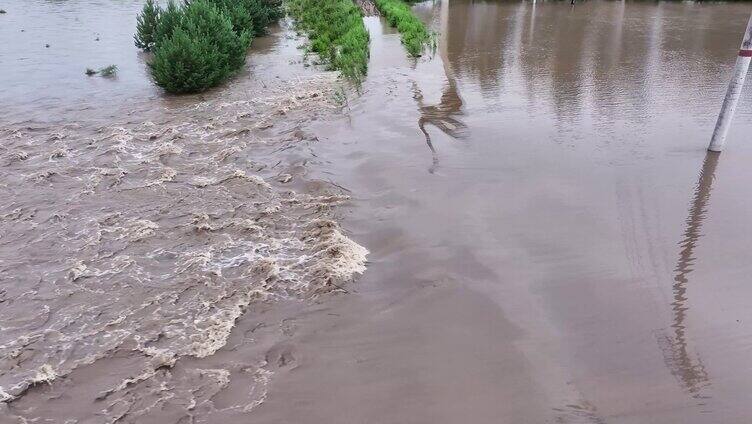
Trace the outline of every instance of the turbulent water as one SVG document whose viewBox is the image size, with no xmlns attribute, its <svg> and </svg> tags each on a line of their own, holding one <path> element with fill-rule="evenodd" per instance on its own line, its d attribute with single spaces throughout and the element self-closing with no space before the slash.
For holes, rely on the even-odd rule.
<svg viewBox="0 0 752 424">
<path fill-rule="evenodd" d="M 111 104 L 110 117 L 101 112 L 108 99 L 97 97 L 72 101 L 77 107 L 62 105 L 40 120 L 39 108 L 52 101 L 45 94 L 27 104 L 19 97 L 0 128 L 0 334 L 0 422 L 162 422 L 192 422 L 213 413 L 245 413 L 262 402 L 272 370 L 262 354 L 244 363 L 201 364 L 225 346 L 240 317 L 288 299 L 313 299 L 323 293 L 339 290 L 365 269 L 367 250 L 350 239 L 336 221 L 335 208 L 349 200 L 347 190 L 333 183 L 306 179 L 306 162 L 285 155 L 287 151 L 316 141 L 316 136 L 306 131 L 306 123 L 342 112 L 343 87 L 335 73 L 309 73 L 259 82 L 246 80 L 203 96 L 161 100 L 142 95 L 131 107 L 119 99 Z M 219 407 L 213 398 L 230 384 L 233 372 L 246 388 L 231 402 Z M 292 61 L 301 54 L 293 47 L 301 41 L 277 36 L 271 40 L 289 48 L 281 60 Z M 73 85 L 87 78 L 77 73 L 70 78 Z M 106 90 L 123 90 L 116 79 Z M 32 4 L 30 15 L 37 9 L 56 6 Z M 89 104 L 101 111 L 80 113 Z M 27 82 L 49 77 L 37 72 Z M 81 8 L 81 1 L 58 13 Z M 22 60 L 12 71 L 23 73 Z M 129 19 L 136 9 L 131 3 L 127 11 Z M 198 363 L 178 367 L 190 358 Z"/>
<path fill-rule="evenodd" d="M 305 298 L 336 289 L 364 270 L 366 250 L 348 238 L 330 217 L 331 208 L 347 200 L 342 189 L 332 186 L 298 192 L 284 188 L 295 177 L 253 157 L 255 151 L 281 150 L 308 137 L 300 129 L 301 121 L 337 107 L 333 100 L 334 76 L 324 75 L 283 87 L 266 98 L 234 101 L 209 100 L 175 111 L 163 122 L 126 123 L 88 130 L 73 122 L 52 132 L 42 127 L 27 126 L 3 130 L 1 188 L 4 202 L 0 210 L 0 303 L 0 398 L 10 404 L 12 413 L 23 415 L 24 396 L 36 386 L 67 376 L 78 368 L 126 351 L 133 358 L 127 376 L 98 392 L 107 421 L 149 409 L 134 400 L 124 407 L 121 393 L 137 394 L 141 382 L 155 378 L 159 370 L 173 366 L 181 357 L 206 358 L 224 346 L 236 320 L 254 303 L 292 297 Z M 227 370 L 201 370 L 202 376 L 221 386 Z"/>
</svg>

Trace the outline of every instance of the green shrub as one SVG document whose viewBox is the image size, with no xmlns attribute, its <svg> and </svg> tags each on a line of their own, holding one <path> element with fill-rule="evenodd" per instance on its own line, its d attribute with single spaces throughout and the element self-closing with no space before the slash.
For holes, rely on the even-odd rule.
<svg viewBox="0 0 752 424">
<path fill-rule="evenodd" d="M 163 10 L 160 11 L 156 33 L 154 50 L 157 50 L 161 41 L 170 38 L 172 35 L 174 30 L 179 26 L 185 11 L 179 6 L 178 6 L 174 0 L 169 0 L 167 7 Z"/>
<path fill-rule="evenodd" d="M 223 13 L 229 17 L 235 32 L 239 34 L 245 32 L 256 34 L 256 24 L 254 21 L 253 17 L 246 8 L 243 1 L 234 2 L 231 0 L 211 0 Z"/>
<path fill-rule="evenodd" d="M 234 31 L 230 18 L 224 14 L 209 0 L 195 0 L 178 10 L 181 12 L 168 22 L 160 18 L 156 52 L 150 66 L 152 74 L 157 84 L 169 92 L 178 93 L 199 92 L 220 83 L 243 66 L 247 50 L 251 40 L 251 33 L 246 31 L 239 34 Z M 169 4 L 162 17 L 169 15 Z"/>
<path fill-rule="evenodd" d="M 146 2 L 141 13 L 137 19 L 137 31 L 134 37 L 136 47 L 146 50 L 151 50 L 155 46 L 157 34 L 157 28 L 159 21 L 161 9 L 159 7 L 153 0 L 146 0 Z"/>
<path fill-rule="evenodd" d="M 179 4 L 174 0 L 170 0 L 165 9 L 161 9 L 153 0 L 147 0 L 137 20 L 137 32 L 134 38 L 137 47 L 156 53 L 149 65 L 156 83 L 169 92 L 177 93 L 198 92 L 219 84 L 243 66 L 247 50 L 253 35 L 263 33 L 268 25 L 282 16 L 281 0 L 184 0 Z"/>
<path fill-rule="evenodd" d="M 229 16 L 233 24 L 234 30 L 239 33 L 246 31 L 252 31 L 254 35 L 264 35 L 267 26 L 281 17 L 281 3 L 272 3 L 265 0 L 211 0 L 216 6 Z"/>
<path fill-rule="evenodd" d="M 256 35 L 261 35 L 265 33 L 268 26 L 275 22 L 283 16 L 281 5 L 281 2 L 271 2 L 267 0 L 243 0 L 239 2 L 244 4 L 245 9 L 249 11 L 253 19 L 254 31 Z"/>
<path fill-rule="evenodd" d="M 359 81 L 366 72 L 369 55 L 369 35 L 364 25 L 360 8 L 355 5 L 352 0 L 289 0 L 289 10 L 296 20 L 299 28 L 307 33 L 310 41 L 310 49 L 315 52 L 333 68 L 341 71 L 343 75 Z"/>
<path fill-rule="evenodd" d="M 421 55 L 424 49 L 431 41 L 431 36 L 422 21 L 415 16 L 408 5 L 403 0 L 375 0 L 375 4 L 390 25 L 397 28 L 401 35 L 401 41 L 410 55 L 417 57 Z"/>
</svg>

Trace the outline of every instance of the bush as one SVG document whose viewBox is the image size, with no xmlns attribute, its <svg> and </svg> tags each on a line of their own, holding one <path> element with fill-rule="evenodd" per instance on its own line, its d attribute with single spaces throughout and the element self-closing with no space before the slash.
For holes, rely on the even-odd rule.
<svg viewBox="0 0 752 424">
<path fill-rule="evenodd" d="M 375 0 L 375 4 L 391 26 L 397 28 L 401 35 L 401 40 L 409 54 L 415 57 L 420 56 L 423 50 L 431 41 L 431 37 L 423 22 L 418 19 L 412 12 L 409 6 L 401 0 Z"/>
<path fill-rule="evenodd" d="M 366 72 L 369 55 L 369 35 L 364 25 L 360 8 L 355 5 L 352 0 L 289 0 L 290 11 L 296 19 L 298 26 L 307 33 L 310 41 L 310 48 L 330 64 L 331 68 L 340 70 L 342 74 L 352 79 L 360 80 Z"/>
<path fill-rule="evenodd" d="M 141 13 L 137 19 L 137 32 L 134 38 L 136 47 L 143 49 L 147 51 L 153 49 L 156 43 L 157 32 L 157 28 L 159 21 L 161 9 L 155 4 L 154 0 L 146 0 L 146 2 Z"/>
<path fill-rule="evenodd" d="M 245 31 L 239 34 L 234 31 L 230 18 L 224 14 L 209 0 L 195 0 L 180 9 L 176 8 L 180 12 L 167 21 L 160 19 L 156 51 L 153 60 L 149 65 L 156 83 L 169 92 L 178 93 L 199 92 L 218 84 L 237 71 L 244 64 L 247 49 L 251 40 L 251 32 Z M 169 4 L 162 17 L 171 13 Z"/>
<path fill-rule="evenodd" d="M 266 0 L 211 0 L 217 7 L 229 16 L 232 22 L 234 30 L 239 33 L 246 31 L 251 31 L 255 35 L 264 35 L 267 26 L 281 17 L 281 3 L 272 3 Z"/>
<path fill-rule="evenodd" d="M 239 2 L 245 5 L 244 7 L 252 17 L 254 28 L 254 33 L 257 35 L 262 35 L 266 32 L 266 28 L 271 24 L 275 22 L 283 16 L 281 5 L 281 2 L 271 2 L 267 0 L 243 0 Z"/>
<path fill-rule="evenodd" d="M 147 0 L 137 20 L 137 32 L 134 37 L 136 46 L 145 50 L 152 50 L 156 54 L 149 65 L 156 83 L 168 91 L 175 93 L 198 92 L 220 83 L 243 66 L 247 50 L 253 35 L 263 33 L 267 25 L 281 17 L 281 0 L 183 0 L 182 5 L 170 0 L 165 9 L 161 9 L 153 0 Z"/>
<path fill-rule="evenodd" d="M 174 31 L 179 25 L 184 13 L 183 9 L 176 4 L 174 0 L 170 0 L 166 8 L 160 12 L 156 33 L 155 40 L 156 44 L 153 50 L 157 50 L 161 41 L 168 39 L 171 37 Z"/>
</svg>

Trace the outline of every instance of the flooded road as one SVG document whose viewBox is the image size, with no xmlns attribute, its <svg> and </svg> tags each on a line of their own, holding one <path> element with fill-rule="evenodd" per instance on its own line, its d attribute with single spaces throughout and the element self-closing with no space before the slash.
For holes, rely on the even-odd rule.
<svg viewBox="0 0 752 424">
<path fill-rule="evenodd" d="M 745 4 L 589 2 L 579 4 L 445 0 L 416 4 L 415 11 L 439 33 L 436 54 L 408 60 L 396 34 L 375 17 L 365 18 L 371 34 L 371 63 L 360 94 L 343 98 L 333 77 L 302 66 L 298 40 L 284 27 L 257 41 L 246 71 L 227 86 L 203 95 L 177 98 L 162 95 L 146 80 L 144 60 L 131 46 L 131 17 L 100 31 L 85 18 L 82 27 L 119 56 L 96 56 L 103 66 L 115 61 L 121 69 L 117 80 L 86 79 L 78 62 L 100 50 L 92 42 L 72 53 L 39 47 L 57 58 L 28 65 L 17 50 L 0 52 L 1 82 L 9 87 L 2 100 L 2 207 L 0 385 L 13 400 L 0 407 L 0 422 L 39 417 L 45 422 L 471 423 L 747 423 L 751 415 L 752 312 L 748 309 L 752 210 L 752 148 L 744 137 L 752 127 L 752 91 L 744 90 L 724 155 L 705 154 L 748 15 Z M 91 6 L 94 2 L 39 2 L 25 9 L 5 7 L 1 37 L 33 22 L 28 16 Z M 368 248 L 368 271 L 352 285 L 348 283 L 364 266 Z M 134 17 L 138 3 L 116 2 Z M 58 84 L 45 66 L 61 70 Z"/>
<path fill-rule="evenodd" d="M 748 6 L 733 4 L 586 2 L 572 6 L 562 3 L 448 1 L 421 3 L 414 9 L 440 33 L 435 57 L 412 62 L 399 53 L 398 36 L 370 17 L 373 57 L 363 96 L 350 104 L 353 113 L 341 126 L 323 125 L 315 131 L 326 134 L 317 153 L 332 160 L 325 172 L 357 194 L 358 202 L 344 224 L 371 252 L 369 270 L 356 286 L 356 294 L 330 308 L 328 320 L 306 319 L 311 331 L 301 324 L 300 367 L 275 382 L 266 404 L 257 411 L 260 422 L 499 423 L 667 423 L 748 422 L 752 409 L 747 400 L 752 378 L 749 296 L 752 195 L 748 183 L 752 149 L 745 135 L 752 127 L 752 91 L 745 90 L 726 154 L 706 156 L 706 149 L 748 16 Z"/>
</svg>

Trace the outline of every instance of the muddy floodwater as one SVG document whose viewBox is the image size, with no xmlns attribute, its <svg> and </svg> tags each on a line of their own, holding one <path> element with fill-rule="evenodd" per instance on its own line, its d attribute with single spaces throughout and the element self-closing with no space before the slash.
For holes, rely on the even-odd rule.
<svg viewBox="0 0 752 424">
<path fill-rule="evenodd" d="M 286 22 L 255 42 L 245 70 L 225 86 L 196 96 L 168 97 L 149 82 L 145 57 L 132 46 L 132 30 L 141 2 L 78 0 L 8 2 L 0 24 L 0 184 L 0 423 L 458 423 L 748 423 L 752 417 L 752 285 L 752 170 L 752 90 L 744 90 L 723 155 L 705 153 L 749 13 L 749 5 L 733 3 L 428 1 L 413 7 L 437 34 L 437 50 L 416 60 L 407 58 L 396 32 L 377 17 L 365 17 L 371 36 L 370 72 L 359 91 L 303 58 L 302 41 Z M 116 78 L 86 77 L 83 70 L 114 64 L 120 68 Z"/>
</svg>

